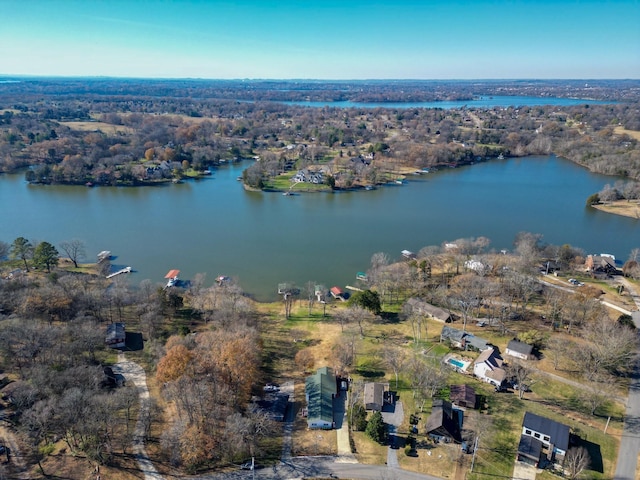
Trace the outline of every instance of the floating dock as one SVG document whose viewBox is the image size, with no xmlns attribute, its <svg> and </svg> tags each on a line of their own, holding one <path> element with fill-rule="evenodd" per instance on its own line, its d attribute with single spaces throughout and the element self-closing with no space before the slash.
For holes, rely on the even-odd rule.
<svg viewBox="0 0 640 480">
<path fill-rule="evenodd" d="M 109 279 L 118 275 L 126 273 L 131 273 L 132 271 L 132 267 L 128 266 L 124 268 L 108 275 L 107 274 L 106 278 Z"/>
</svg>

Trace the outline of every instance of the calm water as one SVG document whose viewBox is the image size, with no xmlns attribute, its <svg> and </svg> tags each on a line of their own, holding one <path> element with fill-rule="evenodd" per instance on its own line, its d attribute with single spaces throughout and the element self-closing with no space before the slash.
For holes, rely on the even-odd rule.
<svg viewBox="0 0 640 480">
<path fill-rule="evenodd" d="M 397 109 L 416 108 L 437 108 L 446 109 L 468 107 L 483 108 L 551 105 L 558 106 L 566 106 L 590 104 L 610 104 L 614 102 L 568 98 L 521 96 L 482 96 L 472 100 L 448 101 L 414 102 L 359 102 L 343 101 L 329 102 L 297 101 L 280 102 L 287 104 L 314 107 L 331 107 L 346 108 L 350 107 L 371 108 L 393 108 Z"/>
<path fill-rule="evenodd" d="M 11 243 L 17 236 L 57 244 L 77 237 L 85 242 L 90 260 L 101 250 L 111 250 L 116 257 L 114 264 L 133 267 L 137 272 L 130 277 L 135 284 L 145 278 L 160 283 L 168 269 L 178 268 L 186 280 L 197 273 L 206 273 L 210 283 L 219 274 L 236 278 L 245 290 L 262 300 L 275 298 L 276 283 L 290 280 L 302 285 L 311 280 L 328 286 L 354 283 L 356 271 L 367 270 L 374 252 L 385 252 L 394 260 L 404 248 L 417 252 L 422 247 L 471 236 L 486 236 L 492 240 L 491 249 L 511 248 L 515 234 L 524 230 L 544 234 L 544 241 L 555 244 L 569 243 L 583 248 L 589 253 L 611 253 L 624 260 L 632 248 L 640 247 L 640 221 L 602 213 L 584 206 L 586 197 L 616 179 L 593 174 L 569 162 L 553 157 L 531 157 L 523 159 L 497 160 L 458 169 L 450 169 L 411 178 L 407 185 L 385 187 L 370 191 L 300 195 L 289 197 L 276 193 L 246 192 L 236 178 L 249 163 L 224 166 L 209 179 L 159 187 L 122 188 L 27 185 L 22 174 L 0 176 L 0 240 Z"/>
</svg>

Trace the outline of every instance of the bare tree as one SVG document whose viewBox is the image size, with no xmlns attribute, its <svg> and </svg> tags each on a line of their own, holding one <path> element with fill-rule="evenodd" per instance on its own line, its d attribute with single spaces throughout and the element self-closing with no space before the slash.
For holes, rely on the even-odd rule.
<svg viewBox="0 0 640 480">
<path fill-rule="evenodd" d="M 384 347 L 382 351 L 382 356 L 386 364 L 393 370 L 395 377 L 395 388 L 398 389 L 398 377 L 401 370 L 405 362 L 404 350 L 401 349 L 394 346 L 388 346 Z"/>
<path fill-rule="evenodd" d="M 83 241 L 78 239 L 74 239 L 67 241 L 62 241 L 60 244 L 60 248 L 66 253 L 68 257 L 73 263 L 75 268 L 78 268 L 78 260 L 82 258 L 86 255 L 86 250 L 85 245 Z"/>
<path fill-rule="evenodd" d="M 520 399 L 523 399 L 526 391 L 531 383 L 531 376 L 532 370 L 530 367 L 519 361 L 514 359 L 511 363 L 509 363 L 506 369 L 507 376 L 513 378 L 518 387 L 518 395 Z"/>
<path fill-rule="evenodd" d="M 587 450 L 581 446 L 579 447 L 573 447 L 568 450 L 564 462 L 564 467 L 569 478 L 573 480 L 577 478 L 583 471 L 589 467 L 591 460 Z"/>
</svg>

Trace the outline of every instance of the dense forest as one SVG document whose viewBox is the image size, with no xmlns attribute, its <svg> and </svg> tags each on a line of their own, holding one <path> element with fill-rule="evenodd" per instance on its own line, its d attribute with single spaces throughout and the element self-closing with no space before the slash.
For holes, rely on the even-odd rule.
<svg viewBox="0 0 640 480">
<path fill-rule="evenodd" d="M 259 158 L 243 175 L 246 185 L 265 189 L 270 180 L 287 171 L 310 169 L 325 173 L 323 181 L 331 188 L 348 188 L 385 182 L 404 171 L 474 163 L 502 155 L 506 157 L 554 153 L 600 173 L 640 180 L 640 151 L 638 147 L 640 85 L 635 81 L 396 82 L 337 82 L 72 79 L 29 79 L 0 83 L 0 171 L 8 172 L 27 168 L 26 179 L 33 183 L 58 183 L 100 185 L 142 185 L 204 175 L 217 164 L 241 158 Z M 480 95 L 524 95 L 569 97 L 611 101 L 610 104 L 581 104 L 574 106 L 523 106 L 487 108 L 385 108 L 383 103 L 472 99 Z M 295 101 L 382 101 L 380 108 L 315 108 L 278 102 Z"/>
</svg>

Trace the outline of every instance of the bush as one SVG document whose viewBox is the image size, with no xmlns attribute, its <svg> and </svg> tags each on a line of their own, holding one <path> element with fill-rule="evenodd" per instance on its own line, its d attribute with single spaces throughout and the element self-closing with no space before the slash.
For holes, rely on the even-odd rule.
<svg viewBox="0 0 640 480">
<path fill-rule="evenodd" d="M 364 431 L 367 427 L 368 423 L 366 419 L 367 414 L 365 409 L 363 405 L 357 402 L 352 408 L 351 417 L 351 425 L 354 430 L 359 431 Z"/>
<path fill-rule="evenodd" d="M 365 433 L 372 439 L 377 442 L 381 444 L 385 444 L 387 437 L 387 425 L 384 423 L 383 418 L 380 412 L 375 412 L 371 417 L 366 427 Z"/>
</svg>

